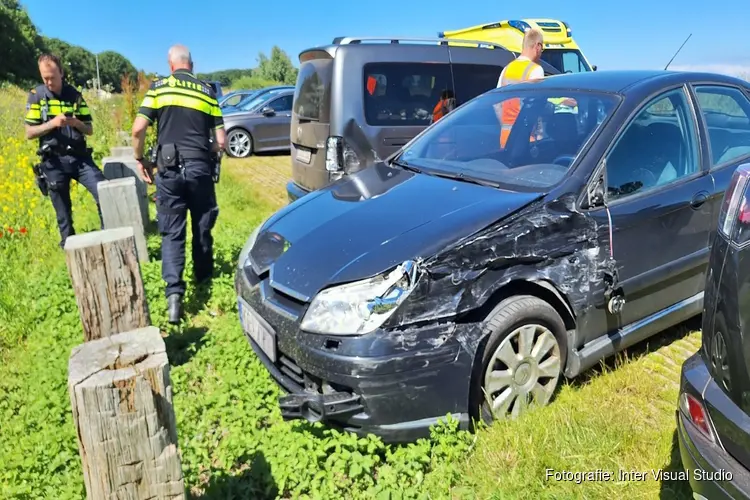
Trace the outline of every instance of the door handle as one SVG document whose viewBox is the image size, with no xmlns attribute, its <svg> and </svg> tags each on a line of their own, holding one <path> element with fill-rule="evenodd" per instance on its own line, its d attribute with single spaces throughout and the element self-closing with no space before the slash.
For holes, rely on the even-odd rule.
<svg viewBox="0 0 750 500">
<path fill-rule="evenodd" d="M 708 197 L 708 191 L 700 191 L 694 195 L 690 203 L 691 207 L 694 209 L 698 209 L 707 201 Z"/>
</svg>

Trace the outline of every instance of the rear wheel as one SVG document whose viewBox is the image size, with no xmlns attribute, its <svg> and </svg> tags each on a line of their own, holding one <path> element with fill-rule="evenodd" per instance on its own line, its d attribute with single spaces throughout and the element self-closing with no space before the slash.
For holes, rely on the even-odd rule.
<svg viewBox="0 0 750 500">
<path fill-rule="evenodd" d="M 253 150 L 253 143 L 252 136 L 246 131 L 242 129 L 233 129 L 228 133 L 226 149 L 229 155 L 236 158 L 242 158 L 250 156 Z"/>
<path fill-rule="evenodd" d="M 534 296 L 514 296 L 504 300 L 486 317 L 484 334 L 489 336 L 481 355 L 481 371 L 473 385 L 472 406 L 484 422 L 489 425 L 495 420 L 518 417 L 524 414 L 530 406 L 543 406 L 549 403 L 558 386 L 567 351 L 564 322 L 554 308 L 546 302 Z"/>
</svg>

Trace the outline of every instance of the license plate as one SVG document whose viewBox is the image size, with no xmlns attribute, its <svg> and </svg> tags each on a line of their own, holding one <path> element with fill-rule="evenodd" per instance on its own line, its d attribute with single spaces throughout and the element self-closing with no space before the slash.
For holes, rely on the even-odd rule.
<svg viewBox="0 0 750 500">
<path fill-rule="evenodd" d="M 297 149 L 296 159 L 301 162 L 309 164 L 311 160 L 311 152 L 310 150 L 302 149 Z"/>
<path fill-rule="evenodd" d="M 276 341 L 274 332 L 261 320 L 247 303 L 240 299 L 239 304 L 240 319 L 243 329 L 268 357 L 272 362 L 276 362 Z"/>
</svg>

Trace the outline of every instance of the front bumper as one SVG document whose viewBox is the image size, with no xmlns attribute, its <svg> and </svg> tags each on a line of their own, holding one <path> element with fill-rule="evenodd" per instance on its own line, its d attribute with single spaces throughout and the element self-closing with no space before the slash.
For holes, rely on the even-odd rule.
<svg viewBox="0 0 750 500">
<path fill-rule="evenodd" d="M 289 181 L 286 186 L 287 196 L 288 194 L 289 203 L 292 203 L 298 199 L 310 193 L 310 191 L 300 186 L 293 181 Z"/>
<path fill-rule="evenodd" d="M 298 324 L 305 307 L 270 285 L 268 278 L 260 279 L 250 270 L 238 270 L 235 279 L 241 322 L 243 314 L 251 314 L 245 321 L 264 324 L 266 332 L 259 342 L 251 333 L 256 327 L 242 328 L 253 350 L 285 394 L 280 397 L 279 403 L 284 419 L 305 419 L 312 422 L 323 421 L 332 426 L 362 435 L 375 434 L 387 442 L 410 442 L 422 437 L 428 437 L 430 427 L 449 414 L 458 420 L 462 429 L 469 429 L 468 398 L 473 357 L 454 336 L 455 325 L 435 325 L 400 333 L 380 331 L 357 338 L 311 334 L 299 330 Z"/>
<path fill-rule="evenodd" d="M 695 499 L 750 499 L 750 472 L 719 445 L 704 436 L 678 409 L 676 413 L 678 444 L 683 467 L 687 474 Z M 686 391 L 697 397 L 704 393 L 704 389 L 712 380 L 705 364 L 699 355 L 695 354 L 686 360 L 682 368 L 681 383 L 681 393 Z"/>
</svg>

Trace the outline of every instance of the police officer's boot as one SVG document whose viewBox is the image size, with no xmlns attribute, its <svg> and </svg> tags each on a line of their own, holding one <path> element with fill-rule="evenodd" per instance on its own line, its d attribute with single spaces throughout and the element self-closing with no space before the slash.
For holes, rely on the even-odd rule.
<svg viewBox="0 0 750 500">
<path fill-rule="evenodd" d="M 182 314 L 182 296 L 179 294 L 172 294 L 167 298 L 168 304 L 169 322 L 173 324 L 179 324 Z"/>
</svg>

